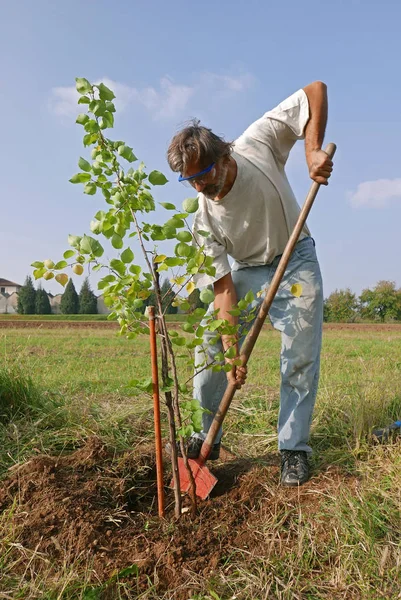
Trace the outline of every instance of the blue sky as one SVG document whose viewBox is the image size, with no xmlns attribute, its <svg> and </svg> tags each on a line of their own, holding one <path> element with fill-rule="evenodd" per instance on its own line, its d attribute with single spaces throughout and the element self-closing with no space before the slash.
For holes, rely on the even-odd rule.
<svg viewBox="0 0 401 600">
<path fill-rule="evenodd" d="M 72 0 L 65 2 L 16 0 L 2 3 L 0 30 L 0 85 L 2 200 L 0 227 L 0 276 L 22 284 L 33 260 L 59 259 L 67 247 L 67 235 L 89 232 L 89 222 L 101 206 L 101 196 L 83 196 L 81 186 L 73 186 L 67 181 L 77 170 L 77 159 L 88 154 L 82 145 L 82 130 L 75 122 L 74 80 L 77 75 L 94 81 L 107 80 L 117 95 L 116 126 L 110 137 L 126 140 L 149 168 L 162 170 L 171 182 L 156 193 L 156 200 L 180 203 L 189 193 L 169 170 L 164 156 L 170 139 L 184 121 L 195 116 L 227 139 L 234 139 L 252 122 L 300 87 L 319 79 L 329 86 L 329 121 L 325 140 L 337 143 L 335 168 L 329 187 L 321 190 L 308 221 L 318 249 L 327 295 L 334 290 L 349 287 L 357 293 L 383 279 L 394 280 L 401 287 L 401 174 L 399 145 L 401 120 L 400 37 L 401 5 L 397 0 L 338 0 L 330 4 L 312 0 L 279 2 L 263 0 L 186 2 L 182 1 Z M 303 202 L 310 185 L 303 153 L 303 142 L 298 142 L 289 161 L 288 174 L 299 202 Z M 55 293 L 63 288 L 52 282 L 44 287 Z M 73 277 L 78 290 L 82 280 Z"/>
</svg>

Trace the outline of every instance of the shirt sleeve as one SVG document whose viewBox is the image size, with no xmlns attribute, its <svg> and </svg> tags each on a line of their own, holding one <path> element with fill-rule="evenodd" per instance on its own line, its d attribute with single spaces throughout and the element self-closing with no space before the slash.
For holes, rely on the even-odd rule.
<svg viewBox="0 0 401 600">
<path fill-rule="evenodd" d="M 204 206 L 202 200 L 200 200 L 199 207 L 194 219 L 193 230 L 194 243 L 198 246 L 204 246 L 205 255 L 213 258 L 213 265 L 216 270 L 214 277 L 204 273 L 198 273 L 193 276 L 193 280 L 197 288 L 203 288 L 213 284 L 227 274 L 231 272 L 231 268 L 228 259 L 227 251 L 223 243 L 218 240 L 218 235 L 214 230 Z M 206 238 L 198 233 L 199 230 L 206 231 L 210 234 Z"/>
<path fill-rule="evenodd" d="M 238 140 L 240 144 L 248 138 L 267 144 L 271 149 L 278 161 L 285 165 L 290 151 L 297 140 L 304 138 L 304 133 L 306 125 L 309 119 L 309 104 L 306 94 L 303 89 L 300 89 L 282 102 L 275 108 L 267 112 L 250 126 Z"/>
</svg>

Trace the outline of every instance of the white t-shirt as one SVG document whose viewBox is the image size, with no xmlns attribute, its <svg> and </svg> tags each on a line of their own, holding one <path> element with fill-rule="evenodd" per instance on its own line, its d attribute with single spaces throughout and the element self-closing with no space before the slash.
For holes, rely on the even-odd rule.
<svg viewBox="0 0 401 600">
<path fill-rule="evenodd" d="M 237 161 L 237 175 L 231 190 L 219 201 L 207 199 L 201 192 L 199 196 L 199 208 L 195 216 L 193 227 L 194 236 L 199 244 L 205 246 L 205 253 L 214 258 L 216 273 L 214 277 L 203 274 L 194 275 L 195 284 L 200 288 L 210 285 L 231 271 L 250 266 L 257 266 L 271 263 L 277 255 L 282 254 L 299 215 L 300 209 L 289 184 L 284 169 L 290 151 L 296 141 L 303 138 L 304 130 L 309 118 L 309 105 L 305 92 L 301 89 L 288 98 L 251 125 L 235 142 L 232 156 Z M 208 238 L 198 235 L 197 230 L 207 230 L 209 234 Z M 309 229 L 305 226 L 300 239 L 310 234 Z M 228 255 L 234 259 L 233 267 L 229 266 Z"/>
</svg>

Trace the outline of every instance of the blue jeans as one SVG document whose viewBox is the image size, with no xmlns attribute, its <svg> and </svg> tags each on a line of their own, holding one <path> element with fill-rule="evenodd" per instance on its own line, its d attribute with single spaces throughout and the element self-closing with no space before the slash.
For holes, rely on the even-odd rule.
<svg viewBox="0 0 401 600">
<path fill-rule="evenodd" d="M 270 320 L 274 328 L 281 332 L 281 373 L 280 406 L 278 422 L 278 449 L 285 450 L 312 451 L 308 443 L 313 410 L 317 393 L 319 375 L 323 312 L 323 295 L 322 280 L 313 238 L 308 237 L 297 243 L 269 313 Z M 226 372 L 214 372 L 210 369 L 205 369 L 194 377 L 194 398 L 198 399 L 202 407 L 211 411 L 203 414 L 203 432 L 195 435 L 204 439 L 219 405 L 227 384 Z M 254 304 L 261 305 L 264 294 L 259 299 L 256 293 L 266 290 L 270 284 L 280 259 L 278 256 L 271 264 L 245 268 L 231 272 L 238 299 L 243 298 L 248 291 L 252 290 L 256 299 Z M 213 360 L 215 354 L 222 351 L 221 341 L 213 345 L 209 342 L 216 334 L 205 331 L 203 346 L 197 347 L 196 364 L 205 361 L 205 350 L 209 359 Z M 291 292 L 291 286 L 296 283 L 301 284 L 302 292 L 300 297 L 295 297 Z M 221 429 L 215 441 L 220 442 L 222 434 Z M 213 303 L 208 310 L 213 311 Z"/>
</svg>

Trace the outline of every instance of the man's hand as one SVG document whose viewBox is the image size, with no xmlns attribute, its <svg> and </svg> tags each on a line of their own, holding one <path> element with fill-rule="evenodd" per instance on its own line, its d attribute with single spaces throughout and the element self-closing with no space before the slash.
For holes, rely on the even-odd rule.
<svg viewBox="0 0 401 600">
<path fill-rule="evenodd" d="M 238 390 L 245 384 L 247 376 L 247 366 L 237 366 L 233 365 L 232 370 L 227 373 L 227 380 L 229 384 L 234 385 Z M 226 363 L 231 363 L 236 359 L 226 359 Z"/>
<path fill-rule="evenodd" d="M 331 175 L 333 168 L 333 163 L 329 156 L 324 151 L 319 149 L 320 150 L 314 150 L 309 152 L 307 156 L 307 160 L 309 171 L 310 178 L 319 184 L 328 185 L 328 179 Z"/>
</svg>

